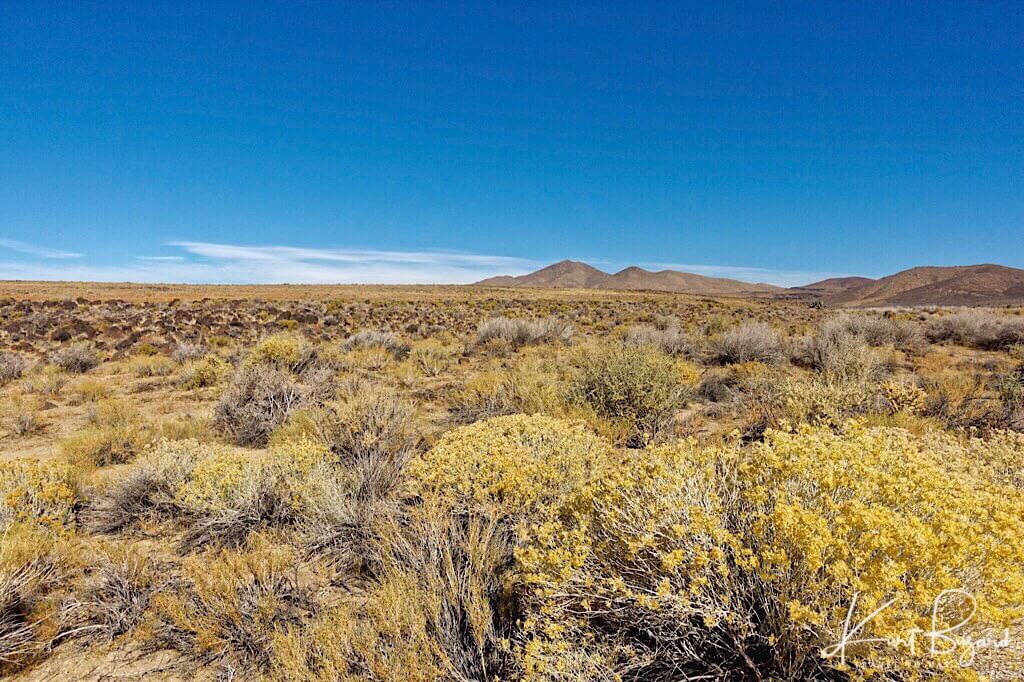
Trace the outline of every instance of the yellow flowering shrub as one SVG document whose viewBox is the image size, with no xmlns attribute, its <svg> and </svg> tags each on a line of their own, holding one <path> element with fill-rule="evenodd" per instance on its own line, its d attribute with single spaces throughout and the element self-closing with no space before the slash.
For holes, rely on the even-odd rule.
<svg viewBox="0 0 1024 682">
<path fill-rule="evenodd" d="M 444 500 L 455 508 L 466 509 L 479 508 L 496 509 L 511 515 L 529 516 L 546 509 L 589 479 L 608 459 L 611 449 L 607 442 L 590 432 L 583 423 L 561 420 L 541 415 L 510 415 L 485 420 L 449 431 L 425 454 L 413 460 L 408 468 L 416 493 Z"/>
<path fill-rule="evenodd" d="M 77 477 L 74 467 L 67 463 L 56 459 L 18 459 L 0 463 L 0 528 L 5 529 L 15 522 L 29 522 L 38 524 L 60 534 L 72 531 L 74 527 L 74 511 L 78 501 Z"/>
<path fill-rule="evenodd" d="M 296 504 L 307 477 L 316 466 L 326 462 L 329 452 L 325 445 L 304 439 L 278 444 L 268 451 L 252 452 L 223 450 L 213 451 L 198 460 L 175 493 L 175 502 L 193 513 L 212 515 L 235 509 L 251 502 L 265 486 L 274 487 L 290 502 Z"/>
<path fill-rule="evenodd" d="M 1022 462 L 1024 439 L 999 434 L 990 449 L 983 441 L 914 434 L 899 428 L 868 428 L 850 421 L 837 432 L 835 426 L 802 426 L 796 430 L 768 430 L 764 442 L 748 447 L 699 447 L 690 441 L 636 454 L 563 499 L 558 511 L 525 532 L 516 559 L 527 611 L 517 652 L 525 679 L 615 679 L 617 675 L 699 674 L 712 668 L 741 678 L 756 669 L 763 679 L 798 680 L 844 674 L 850 679 L 980 680 L 978 670 L 960 665 L 973 652 L 964 640 L 949 654 L 931 654 L 927 637 L 938 598 L 935 629 L 954 627 L 970 610 L 966 598 L 947 590 L 963 590 L 977 603 L 977 614 L 957 634 L 969 638 L 1002 636 L 1002 630 L 1024 617 L 1024 510 L 1012 464 Z M 842 661 L 837 650 L 849 612 L 853 626 L 880 608 L 852 638 L 877 640 L 868 644 L 850 644 Z M 918 637 L 913 652 L 907 640 Z"/>
<path fill-rule="evenodd" d="M 722 652 L 725 625 L 740 630 L 745 626 L 731 605 L 737 590 L 727 558 L 745 565 L 751 560 L 725 522 L 727 500 L 720 484 L 730 468 L 728 452 L 697 447 L 691 440 L 639 453 L 604 472 L 591 486 L 577 490 L 551 519 L 526 531 L 522 546 L 515 552 L 521 581 L 526 590 L 528 611 L 518 649 L 522 676 L 527 680 L 584 679 L 614 679 L 626 669 L 657 678 L 659 667 L 674 668 L 680 680 L 687 669 L 697 673 L 703 665 L 730 657 Z"/>
<path fill-rule="evenodd" d="M 970 456 L 948 440 L 940 448 L 901 429 L 866 429 L 853 422 L 840 435 L 827 428 L 802 427 L 795 431 L 770 431 L 763 443 L 752 448 L 740 468 L 740 485 L 744 509 L 739 530 L 749 548 L 758 552 L 758 598 L 774 604 L 779 620 L 766 622 L 780 659 L 840 642 L 844 620 L 856 596 L 855 623 L 892 600 L 891 604 L 865 626 L 857 638 L 895 638 L 930 629 L 933 606 L 943 590 L 965 590 L 976 600 L 978 611 L 970 631 L 999 630 L 1024 615 L 1024 549 L 1018 539 L 1024 535 L 1024 504 L 1010 489 L 948 462 Z M 958 656 L 928 656 L 901 646 L 850 647 L 846 671 L 859 680 L 882 674 L 914 677 L 928 671 L 949 679 L 975 679 L 975 672 L 960 666 Z M 957 614 L 945 612 L 938 615 L 938 624 L 947 627 L 958 622 Z"/>
</svg>

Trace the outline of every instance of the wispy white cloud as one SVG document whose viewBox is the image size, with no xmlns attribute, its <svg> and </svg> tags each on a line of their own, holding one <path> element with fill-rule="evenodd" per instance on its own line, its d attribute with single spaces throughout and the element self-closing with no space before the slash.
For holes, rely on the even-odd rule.
<svg viewBox="0 0 1024 682">
<path fill-rule="evenodd" d="M 44 259 L 73 259 L 82 258 L 84 254 L 68 251 L 51 249 L 12 239 L 0 238 L 0 248 Z"/>
<path fill-rule="evenodd" d="M 350 249 L 315 249 L 286 246 L 253 246 L 183 241 L 170 244 L 185 251 L 185 256 L 143 256 L 126 265 L 94 265 L 82 262 L 58 267 L 38 263 L 0 262 L 0 279 L 38 279 L 42 280 L 213 283 L 287 283 L 450 284 L 469 283 L 499 274 L 523 274 L 539 267 L 539 263 L 526 259 L 450 251 L 397 251 Z"/>
<path fill-rule="evenodd" d="M 650 269 L 668 269 L 682 271 L 706 276 L 727 278 L 752 283 L 765 283 L 785 287 L 799 286 L 829 278 L 851 276 L 843 273 L 779 269 L 737 266 L 666 263 L 645 263 L 641 266 Z"/>
<path fill-rule="evenodd" d="M 364 264 L 370 262 L 402 263 L 428 265 L 458 265 L 468 267 L 516 267 L 533 261 L 519 258 L 474 254 L 465 252 L 440 250 L 416 252 L 357 249 L 320 249 L 279 246 L 242 246 L 202 242 L 180 241 L 169 244 L 182 248 L 192 254 L 218 260 L 259 261 L 319 261 Z"/>
</svg>

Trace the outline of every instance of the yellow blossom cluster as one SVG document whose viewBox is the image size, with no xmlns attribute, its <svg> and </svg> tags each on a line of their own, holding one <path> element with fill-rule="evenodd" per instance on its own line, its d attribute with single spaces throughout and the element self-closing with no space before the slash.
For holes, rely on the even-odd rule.
<svg viewBox="0 0 1024 682">
<path fill-rule="evenodd" d="M 898 428 L 870 428 L 848 421 L 840 431 L 824 426 L 768 431 L 764 442 L 747 447 L 700 447 L 688 441 L 639 453 L 608 468 L 590 484 L 574 491 L 542 525 L 527 529 L 516 556 L 529 610 L 518 651 L 525 679 L 612 678 L 624 671 L 707 670 L 709 665 L 738 674 L 769 671 L 781 679 L 805 679 L 843 670 L 851 679 L 979 679 L 976 669 L 962 666 L 973 639 L 997 634 L 1024 616 L 1024 506 L 1009 470 L 1016 458 L 1018 477 L 1024 448 L 1020 437 L 997 436 L 994 456 L 1001 472 L 994 475 L 976 455 L 986 447 L 982 441 L 917 436 Z M 932 654 L 926 632 L 956 626 L 975 603 L 978 610 L 960 630 L 952 653 Z M 855 637 L 876 642 L 850 646 L 841 659 L 830 647 L 842 641 L 847 614 L 858 623 L 878 609 Z M 972 460 L 985 471 L 971 471 Z"/>
<path fill-rule="evenodd" d="M 26 458 L 0 463 L 0 528 L 5 529 L 16 522 L 29 522 L 38 524 L 60 534 L 72 531 L 74 527 L 74 512 L 78 499 L 78 494 L 75 469 L 68 463 L 54 459 L 39 460 Z"/>
<path fill-rule="evenodd" d="M 415 492 L 442 500 L 457 509 L 486 508 L 517 516 L 530 517 L 536 512 L 549 509 L 565 495 L 589 480 L 596 469 L 606 464 L 612 450 L 609 444 L 589 431 L 583 423 L 542 416 L 513 415 L 493 418 L 455 429 L 445 434 L 427 454 L 411 462 L 409 469 Z"/>
</svg>

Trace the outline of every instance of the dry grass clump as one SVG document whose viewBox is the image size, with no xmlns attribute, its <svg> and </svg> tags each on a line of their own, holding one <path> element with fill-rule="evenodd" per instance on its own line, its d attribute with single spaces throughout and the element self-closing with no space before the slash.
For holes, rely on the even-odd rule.
<svg viewBox="0 0 1024 682">
<path fill-rule="evenodd" d="M 12 381 L 22 378 L 29 369 L 31 365 L 30 361 L 22 354 L 10 352 L 2 352 L 0 355 L 0 386 L 4 386 Z"/>
<path fill-rule="evenodd" d="M 428 340 L 418 344 L 410 351 L 407 361 L 410 367 L 421 375 L 432 378 L 441 376 L 450 369 L 455 360 L 456 351 L 439 341 L 433 340 Z"/>
<path fill-rule="evenodd" d="M 402 360 L 410 353 L 410 345 L 405 343 L 395 334 L 389 331 L 373 330 L 364 330 L 356 333 L 344 340 L 340 347 L 344 353 L 359 349 L 381 349 L 392 355 L 395 359 Z"/>
<path fill-rule="evenodd" d="M 175 498 L 179 489 L 191 476 L 196 462 L 216 456 L 216 450 L 193 440 L 165 441 L 159 442 L 137 459 L 129 471 L 108 481 L 92 498 L 82 512 L 82 521 L 87 528 L 95 533 L 108 534 L 131 530 L 141 522 L 169 519 L 182 511 Z"/>
<path fill-rule="evenodd" d="M 1017 344 L 1024 343 L 1024 321 L 1001 316 L 991 311 L 970 309 L 959 311 L 952 314 L 934 317 L 927 322 L 926 335 L 933 342 L 950 342 L 966 346 L 989 350 L 1006 350 Z"/>
<path fill-rule="evenodd" d="M 22 393 L 35 394 L 48 397 L 54 397 L 59 395 L 68 382 L 68 374 L 57 365 L 45 365 L 25 377 L 21 382 Z"/>
<path fill-rule="evenodd" d="M 337 460 L 342 463 L 386 463 L 387 467 L 401 467 L 416 451 L 422 439 L 417 427 L 416 409 L 414 404 L 390 391 L 377 389 L 351 396 L 347 399 L 329 404 L 314 416 L 317 438 L 326 445 Z"/>
<path fill-rule="evenodd" d="M 691 373 L 667 356 L 648 347 L 624 346 L 611 346 L 587 353 L 582 356 L 577 370 L 567 384 L 567 398 L 570 403 L 590 408 L 601 418 L 608 421 L 626 445 L 636 447 L 646 445 L 664 433 L 671 425 L 675 412 L 683 406 L 695 387 L 686 381 Z"/>
<path fill-rule="evenodd" d="M 518 366 L 512 370 L 505 372 L 485 372 L 475 375 L 461 387 L 450 394 L 449 401 L 452 422 L 456 424 L 466 424 L 493 417 L 515 414 L 531 414 L 542 413 L 558 415 L 564 412 L 563 391 L 558 378 L 533 366 Z"/>
<path fill-rule="evenodd" d="M 88 571 L 83 583 L 67 598 L 62 602 L 59 615 L 60 631 L 53 643 L 65 639 L 75 639 L 109 644 L 141 623 L 153 596 L 161 588 L 149 560 L 128 551 L 108 550 L 101 554 Z"/>
<path fill-rule="evenodd" d="M 173 360 L 161 355 L 140 355 L 132 358 L 128 363 L 129 369 L 136 376 L 140 378 L 165 377 L 175 372 L 176 366 Z"/>
<path fill-rule="evenodd" d="M 15 436 L 23 437 L 39 433 L 45 429 L 47 422 L 42 413 L 43 401 L 37 396 L 30 396 L 15 394 L 7 401 L 3 423 Z"/>
<path fill-rule="evenodd" d="M 695 354 L 695 346 L 689 335 L 683 330 L 678 327 L 671 326 L 660 329 L 654 326 L 646 325 L 639 325 L 628 330 L 624 337 L 624 342 L 630 345 L 653 346 L 665 353 L 672 356 L 691 357 Z"/>
<path fill-rule="evenodd" d="M 575 329 L 569 322 L 553 317 L 536 320 L 513 319 L 502 317 L 494 317 L 482 322 L 477 330 L 477 344 L 486 344 L 495 340 L 501 341 L 516 349 L 526 346 L 547 343 L 570 344 L 575 334 Z"/>
<path fill-rule="evenodd" d="M 52 536 L 46 531 L 32 524 L 19 523 L 4 528 L 0 541 L 0 674 L 5 676 L 44 654 L 49 640 L 50 593 L 58 586 L 62 577 L 59 552 Z"/>
<path fill-rule="evenodd" d="M 258 446 L 265 445 L 273 431 L 287 420 L 288 416 L 306 402 L 308 395 L 306 387 L 290 372 L 271 366 L 247 363 L 236 372 L 215 406 L 213 424 L 238 444 Z"/>
<path fill-rule="evenodd" d="M 62 441 L 60 445 L 61 451 L 66 458 L 80 466 L 97 467 L 125 463 L 140 453 L 153 439 L 152 430 L 143 421 L 139 412 L 133 407 L 124 402 L 109 398 L 91 406 L 90 425 Z"/>
<path fill-rule="evenodd" d="M 247 671 L 266 671 L 272 659 L 274 638 L 289 627 L 298 625 L 314 605 L 309 590 L 299 583 L 296 558 L 292 550 L 255 535 L 244 548 L 211 550 L 186 559 L 183 566 L 184 581 L 173 590 L 164 591 L 153 597 L 153 618 L 150 635 L 155 645 L 171 648 L 204 662 L 220 661 L 241 666 Z"/>
<path fill-rule="evenodd" d="M 722 365 L 752 362 L 760 362 L 768 364 L 780 364 L 786 357 L 784 340 L 780 332 L 769 324 L 757 322 L 746 322 L 727 330 L 712 342 L 710 353 L 712 361 Z"/>
<path fill-rule="evenodd" d="M 346 600 L 322 611 L 309 623 L 284 629 L 274 639 L 270 679 L 306 682 L 365 679 L 406 681 L 506 679 L 507 641 L 517 614 L 506 580 L 512 564 L 512 542 L 505 527 L 492 516 L 454 516 L 433 510 L 418 515 L 407 527 L 391 526 L 391 533 L 375 541 L 383 557 L 380 575 L 366 587 L 360 600 Z"/>
<path fill-rule="evenodd" d="M 64 371 L 74 374 L 84 373 L 94 368 L 100 364 L 101 358 L 98 352 L 93 345 L 87 342 L 78 342 L 55 351 L 51 354 L 50 358 L 53 363 Z"/>
<path fill-rule="evenodd" d="M 83 377 L 74 383 L 71 391 L 77 403 L 97 403 L 112 396 L 112 390 L 108 383 L 93 377 Z"/>
</svg>

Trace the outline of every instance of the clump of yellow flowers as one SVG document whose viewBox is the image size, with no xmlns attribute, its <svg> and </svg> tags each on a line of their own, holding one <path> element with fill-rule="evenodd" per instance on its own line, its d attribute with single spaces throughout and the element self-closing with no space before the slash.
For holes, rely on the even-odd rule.
<svg viewBox="0 0 1024 682">
<path fill-rule="evenodd" d="M 949 436 L 920 438 L 898 428 L 869 428 L 850 421 L 840 429 L 808 426 L 770 431 L 763 442 L 750 446 L 702 447 L 691 441 L 644 451 L 611 466 L 567 498 L 545 523 L 527 529 L 516 556 L 529 607 L 518 652 L 525 679 L 613 679 L 629 671 L 653 675 L 714 669 L 740 676 L 767 673 L 780 679 L 807 679 L 842 670 L 850 679 L 978 679 L 972 642 L 999 635 L 1024 615 L 1024 501 L 1004 467 L 977 467 L 979 442 Z M 1021 439 L 998 437 L 998 460 L 1022 461 Z M 948 639 L 928 635 L 949 630 Z"/>
<path fill-rule="evenodd" d="M 64 534 L 73 531 L 75 507 L 78 501 L 77 476 L 72 465 L 57 459 L 32 459 L 26 458 L 0 463 L 0 531 L 20 521 L 38 524 L 58 534 Z"/>
</svg>

